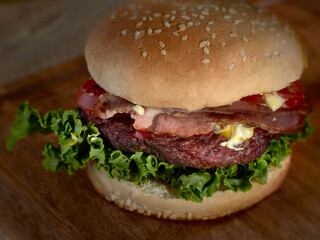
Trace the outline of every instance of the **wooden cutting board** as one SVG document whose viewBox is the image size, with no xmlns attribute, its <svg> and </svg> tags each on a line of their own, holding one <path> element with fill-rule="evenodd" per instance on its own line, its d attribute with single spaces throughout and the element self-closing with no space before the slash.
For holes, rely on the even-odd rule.
<svg viewBox="0 0 320 240">
<path fill-rule="evenodd" d="M 283 3 L 272 6 L 271 10 L 290 23 L 300 36 L 309 59 L 309 66 L 302 78 L 302 83 L 314 108 L 311 118 L 316 133 L 305 144 L 301 143 L 294 147 L 293 163 L 287 178 L 280 189 L 262 202 L 242 212 L 220 219 L 211 221 L 177 222 L 149 217 L 126 211 L 105 200 L 96 193 L 83 170 L 70 177 L 65 173 L 50 173 L 41 166 L 41 152 L 46 142 L 53 139 L 53 136 L 33 135 L 19 142 L 12 153 L 6 152 L 4 145 L 18 105 L 28 99 L 33 106 L 44 112 L 62 107 L 66 109 L 75 109 L 74 99 L 79 86 L 89 77 L 83 57 L 8 84 L 0 86 L 0 225 L 0 239 L 161 239 L 308 239 L 319 239 L 320 229 L 320 189 L 319 185 L 320 169 L 319 131 L 320 123 L 320 54 L 319 35 L 320 18 L 310 10 Z"/>
</svg>

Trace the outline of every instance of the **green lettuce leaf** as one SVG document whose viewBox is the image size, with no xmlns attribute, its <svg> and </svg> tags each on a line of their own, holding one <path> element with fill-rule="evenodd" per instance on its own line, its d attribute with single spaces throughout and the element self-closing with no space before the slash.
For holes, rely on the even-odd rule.
<svg viewBox="0 0 320 240">
<path fill-rule="evenodd" d="M 10 136 L 7 142 L 7 149 L 11 151 L 15 142 L 22 138 L 37 132 L 46 134 L 53 132 L 58 138 L 59 146 L 54 146 L 51 142 L 46 145 L 42 153 L 45 158 L 42 161 L 44 168 L 53 172 L 58 172 L 64 168 L 68 174 L 72 174 L 79 169 L 85 168 L 87 163 L 90 159 L 96 161 L 96 168 L 106 170 L 110 178 L 117 177 L 119 181 L 122 180 L 132 181 L 137 184 L 141 184 L 151 180 L 158 180 L 171 185 L 175 189 L 179 192 L 179 196 L 183 199 L 201 203 L 204 197 L 209 197 L 219 190 L 229 190 L 246 192 L 252 188 L 252 180 L 257 181 L 263 184 L 267 184 L 268 174 L 268 169 L 271 165 L 281 168 L 281 163 L 287 155 L 291 153 L 290 145 L 300 141 L 305 141 L 308 135 L 313 133 L 312 127 L 307 119 L 303 130 L 295 134 L 289 134 L 283 135 L 278 139 L 271 140 L 268 148 L 261 157 L 248 164 L 243 164 L 233 165 L 225 168 L 219 167 L 208 170 L 177 166 L 158 161 L 156 157 L 152 155 L 148 155 L 142 152 L 130 153 L 126 153 L 115 149 L 104 142 L 97 127 L 92 123 L 85 125 L 81 122 L 78 110 L 70 110 L 64 111 L 61 109 L 49 112 L 42 116 L 26 102 L 19 107 L 14 124 L 10 132 Z"/>
<path fill-rule="evenodd" d="M 39 132 L 42 128 L 41 118 L 38 110 L 33 109 L 33 108 L 28 106 L 28 102 L 24 102 L 19 108 L 16 117 L 14 124 L 14 125 L 10 130 L 10 136 L 6 143 L 6 146 L 9 151 L 12 151 L 14 144 L 14 143 L 23 138 L 36 132 Z"/>
</svg>

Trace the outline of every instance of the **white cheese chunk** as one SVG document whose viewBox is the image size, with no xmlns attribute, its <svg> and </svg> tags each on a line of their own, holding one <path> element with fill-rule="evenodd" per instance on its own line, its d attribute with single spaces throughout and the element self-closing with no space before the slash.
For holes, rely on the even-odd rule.
<svg viewBox="0 0 320 240">
<path fill-rule="evenodd" d="M 249 139 L 253 136 L 254 132 L 254 127 L 250 127 L 246 125 L 242 124 L 236 124 L 232 125 L 227 125 L 224 129 L 216 131 L 225 137 L 230 136 L 228 141 L 224 142 L 223 141 L 220 145 L 236 151 L 239 151 L 244 149 L 244 147 L 235 147 L 238 145 Z"/>
<path fill-rule="evenodd" d="M 143 107 L 139 105 L 135 105 L 133 108 L 133 110 L 139 114 L 140 115 L 144 115 L 144 111 L 145 112 Z"/>
<path fill-rule="evenodd" d="M 270 93 L 264 94 L 266 101 L 267 104 L 272 111 L 275 111 L 281 107 L 285 101 L 286 100 L 279 96 L 279 94 L 277 92 L 274 92 Z"/>
</svg>

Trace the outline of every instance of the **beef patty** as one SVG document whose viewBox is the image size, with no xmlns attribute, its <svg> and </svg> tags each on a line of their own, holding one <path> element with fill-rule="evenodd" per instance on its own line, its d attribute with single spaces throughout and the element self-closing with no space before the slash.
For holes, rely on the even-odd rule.
<svg viewBox="0 0 320 240">
<path fill-rule="evenodd" d="M 141 132 L 133 128 L 134 121 L 129 114 L 118 114 L 111 118 L 107 119 L 101 119 L 95 113 L 91 113 L 80 109 L 81 118 L 84 123 L 92 122 L 98 127 L 104 138 L 110 142 L 115 148 L 125 152 L 133 153 L 139 151 L 156 156 L 158 160 L 172 164 L 182 166 L 187 166 L 197 168 L 212 168 L 217 166 L 224 167 L 236 164 L 246 164 L 251 162 L 262 155 L 268 147 L 270 140 L 279 136 L 279 134 L 272 134 L 260 128 L 255 128 L 253 137 L 246 143 L 241 143 L 246 145 L 243 150 L 236 151 L 220 145 L 223 142 L 228 140 L 221 135 L 211 132 L 204 135 L 194 135 L 190 137 L 178 137 L 166 135 L 157 135 L 150 132 Z"/>
</svg>

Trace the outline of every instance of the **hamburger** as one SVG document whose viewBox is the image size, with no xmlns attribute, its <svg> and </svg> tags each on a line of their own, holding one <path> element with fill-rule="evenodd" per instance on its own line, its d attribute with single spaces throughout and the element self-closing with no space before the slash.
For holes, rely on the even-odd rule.
<svg viewBox="0 0 320 240">
<path fill-rule="evenodd" d="M 107 199 L 123 208 L 143 214 L 176 220 L 211 219 L 224 216 L 249 207 L 258 202 L 279 188 L 288 171 L 292 152 L 289 146 L 298 141 L 303 140 L 313 131 L 306 117 L 312 108 L 304 100 L 304 92 L 298 81 L 306 64 L 302 48 L 293 31 L 263 9 L 235 0 L 221 1 L 163 0 L 145 1 L 141 0 L 123 7 L 104 19 L 91 33 L 85 48 L 85 56 L 91 78 L 80 89 L 77 96 L 78 109 L 64 111 L 60 109 L 42 115 L 26 102 L 20 106 L 16 120 L 7 143 L 7 148 L 11 151 L 16 141 L 38 131 L 45 134 L 53 132 L 58 136 L 58 145 L 49 142 L 45 147 L 43 165 L 46 169 L 56 172 L 64 169 L 70 174 L 79 169 L 87 168 L 89 177 L 97 191 Z"/>
</svg>

